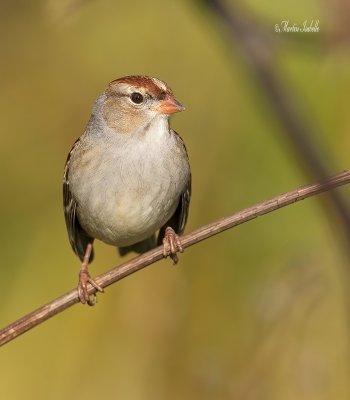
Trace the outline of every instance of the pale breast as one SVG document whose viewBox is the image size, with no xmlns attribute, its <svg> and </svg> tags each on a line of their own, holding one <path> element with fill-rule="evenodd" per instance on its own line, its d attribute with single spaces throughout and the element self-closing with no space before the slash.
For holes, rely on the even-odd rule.
<svg viewBox="0 0 350 400">
<path fill-rule="evenodd" d="M 107 243 L 119 246 L 127 246 L 138 242 L 150 236 L 166 223 L 175 211 L 180 197 L 186 186 L 189 176 L 189 167 L 185 150 L 180 148 L 176 137 L 168 134 L 163 143 L 161 140 L 156 146 L 150 141 L 116 141 L 105 144 L 92 142 L 88 139 L 84 139 L 81 146 L 72 157 L 69 174 L 71 192 L 78 205 L 78 217 L 82 226 L 90 236 L 97 238 Z"/>
</svg>

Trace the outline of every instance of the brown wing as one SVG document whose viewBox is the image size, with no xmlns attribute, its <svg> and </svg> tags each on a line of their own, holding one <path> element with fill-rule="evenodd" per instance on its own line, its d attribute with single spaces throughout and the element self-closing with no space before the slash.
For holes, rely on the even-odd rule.
<svg viewBox="0 0 350 400">
<path fill-rule="evenodd" d="M 67 158 L 67 159 L 64 171 L 63 182 L 63 195 L 64 211 L 67 230 L 70 243 L 72 248 L 75 253 L 80 259 L 82 261 L 84 256 L 87 244 L 93 240 L 83 229 L 80 224 L 76 212 L 77 204 L 73 198 L 70 189 L 68 176 L 69 172 L 70 158 L 76 147 L 79 143 L 79 138 L 74 144 Z M 90 263 L 93 259 L 93 251 L 90 258 Z"/>
<path fill-rule="evenodd" d="M 160 229 L 158 237 L 158 245 L 160 245 L 164 236 L 165 231 L 166 227 L 172 227 L 177 234 L 181 235 L 183 234 L 188 217 L 189 211 L 189 207 L 191 195 L 191 174 L 190 174 L 185 188 L 180 197 L 178 205 L 173 215 L 161 229 Z M 188 159 L 187 151 L 184 143 L 181 137 L 174 131 L 179 142 L 182 145 Z"/>
</svg>

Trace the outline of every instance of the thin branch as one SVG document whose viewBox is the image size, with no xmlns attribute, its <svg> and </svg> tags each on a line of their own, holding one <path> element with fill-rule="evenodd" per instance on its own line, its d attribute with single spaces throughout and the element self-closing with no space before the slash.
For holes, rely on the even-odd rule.
<svg viewBox="0 0 350 400">
<path fill-rule="evenodd" d="M 246 13 L 235 2 L 231 2 L 229 7 L 223 0 L 200 0 L 203 5 L 209 6 L 218 19 L 225 27 L 232 46 L 239 45 L 250 67 L 266 98 L 270 103 L 275 114 L 280 122 L 284 132 L 294 147 L 295 153 L 306 170 L 311 173 L 312 179 L 321 179 L 329 175 L 329 170 L 334 170 L 332 157 L 324 151 L 320 152 L 320 146 L 316 146 L 316 139 L 319 145 L 320 138 L 315 134 L 315 130 L 306 117 L 302 114 L 298 105 L 291 94 L 293 90 L 277 74 L 274 67 L 273 57 L 275 48 L 274 43 L 269 36 L 258 27 L 255 21 L 250 21 Z M 342 223 L 347 239 L 350 239 L 350 212 L 347 202 L 339 193 L 333 191 L 328 194 L 332 205 L 339 217 L 338 221 Z M 331 216 L 332 223 L 335 221 Z M 270 30 L 273 31 L 273 25 Z"/>
<path fill-rule="evenodd" d="M 350 169 L 322 181 L 285 193 L 263 202 L 211 223 L 181 237 L 182 247 L 186 248 L 217 234 L 258 217 L 296 202 L 346 184 L 350 183 Z M 73 289 L 60 297 L 43 306 L 6 327 L 0 330 L 0 346 L 4 345 L 15 338 L 73 305 L 79 302 L 77 290 Z M 122 279 L 163 258 L 163 248 L 160 246 L 121 265 L 113 268 L 97 277 L 96 281 L 104 288 Z M 95 293 L 94 288 L 90 287 L 88 292 L 91 294 Z"/>
</svg>

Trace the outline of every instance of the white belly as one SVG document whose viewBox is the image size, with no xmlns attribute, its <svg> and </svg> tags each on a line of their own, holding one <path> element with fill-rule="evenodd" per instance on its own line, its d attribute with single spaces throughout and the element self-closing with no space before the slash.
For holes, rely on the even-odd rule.
<svg viewBox="0 0 350 400">
<path fill-rule="evenodd" d="M 97 155 L 95 148 L 86 149 L 71 160 L 69 176 L 71 192 L 78 205 L 77 211 L 79 220 L 83 228 L 90 236 L 116 246 L 126 246 L 136 243 L 149 237 L 166 223 L 174 213 L 188 180 L 189 174 L 189 168 L 186 158 L 179 156 L 179 151 L 173 153 L 168 145 L 156 155 L 150 153 L 147 148 L 135 149 L 113 150 L 109 147 L 100 150 Z M 79 169 L 76 168 L 79 162 Z"/>
</svg>

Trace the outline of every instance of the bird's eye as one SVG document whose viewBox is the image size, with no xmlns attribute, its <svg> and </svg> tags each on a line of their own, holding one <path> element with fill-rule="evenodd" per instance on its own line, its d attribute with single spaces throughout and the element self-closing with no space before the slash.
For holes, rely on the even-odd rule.
<svg viewBox="0 0 350 400">
<path fill-rule="evenodd" d="M 130 97 L 132 102 L 136 104 L 141 104 L 144 100 L 144 98 L 142 94 L 138 92 L 133 92 Z"/>
<path fill-rule="evenodd" d="M 166 97 L 166 92 L 164 91 L 162 91 L 158 97 L 159 100 L 164 100 Z"/>
</svg>

